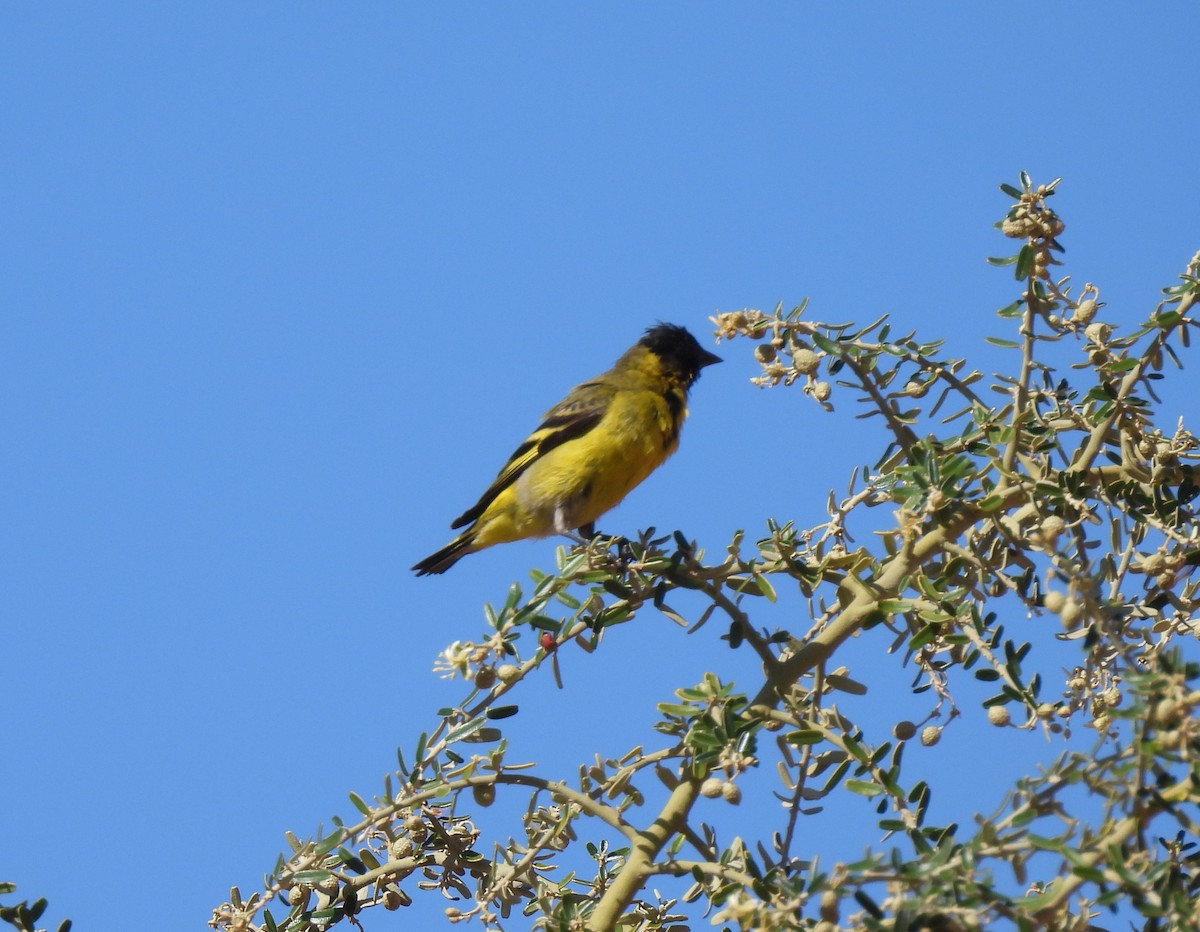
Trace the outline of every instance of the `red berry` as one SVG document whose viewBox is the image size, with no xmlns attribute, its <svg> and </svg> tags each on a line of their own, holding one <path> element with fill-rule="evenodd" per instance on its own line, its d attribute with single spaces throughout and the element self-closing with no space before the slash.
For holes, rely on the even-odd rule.
<svg viewBox="0 0 1200 932">
<path fill-rule="evenodd" d="M 555 638 L 549 631 L 541 633 L 540 644 L 542 648 L 548 652 L 551 652 L 555 650 L 557 645 Z"/>
</svg>

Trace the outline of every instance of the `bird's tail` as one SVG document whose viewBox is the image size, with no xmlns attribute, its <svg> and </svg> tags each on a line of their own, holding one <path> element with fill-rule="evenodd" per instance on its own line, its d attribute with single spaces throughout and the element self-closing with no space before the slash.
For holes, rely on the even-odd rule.
<svg viewBox="0 0 1200 932">
<path fill-rule="evenodd" d="M 469 553 L 473 552 L 474 534 L 471 529 L 456 538 L 449 544 L 433 554 L 414 565 L 411 569 L 419 576 L 444 573 L 461 558 Z"/>
</svg>

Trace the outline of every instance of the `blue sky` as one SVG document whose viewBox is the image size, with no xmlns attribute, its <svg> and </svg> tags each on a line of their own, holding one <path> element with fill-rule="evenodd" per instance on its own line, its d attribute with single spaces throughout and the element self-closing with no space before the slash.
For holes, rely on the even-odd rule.
<svg viewBox="0 0 1200 932">
<path fill-rule="evenodd" d="M 1069 272 L 1100 284 L 1114 321 L 1138 322 L 1200 244 L 1193 5 L 1050 7 L 1043 4 L 674 5 L 134 4 L 8 4 L 0 16 L 0 284 L 0 388 L 5 396 L 0 596 L 5 645 L 2 875 L 86 929 L 148 924 L 198 928 L 234 882 L 251 890 L 291 830 L 303 835 L 347 806 L 346 791 L 374 792 L 395 754 L 462 692 L 430 674 L 438 650 L 482 631 L 481 605 L 553 560 L 554 541 L 517 544 L 473 556 L 442 578 L 414 579 L 406 567 L 449 540 L 448 522 L 472 503 L 514 446 L 571 385 L 604 369 L 655 320 L 685 324 L 706 341 L 712 312 L 812 300 L 810 317 L 867 322 L 883 313 L 989 368 L 1012 362 L 981 339 L 1002 329 L 990 312 L 1014 297 L 1010 276 L 983 263 L 1010 247 L 991 226 L 1008 204 L 995 187 L 1027 168 L 1039 182 L 1061 175 Z M 850 466 L 876 459 L 881 440 L 844 393 L 828 416 L 797 395 L 754 389 L 748 346 L 733 342 L 696 387 L 680 453 L 600 525 L 613 532 L 679 527 L 717 553 L 737 527 L 757 536 L 769 517 L 817 523 L 829 488 L 844 489 Z M 648 612 L 592 658 L 565 658 L 568 689 L 521 698 L 532 758 L 548 725 L 585 743 L 561 750 L 563 763 L 626 750 L 628 721 L 651 724 L 654 703 L 729 658 L 713 632 L 690 639 Z M 876 648 L 856 654 L 902 693 L 906 676 Z"/>
</svg>

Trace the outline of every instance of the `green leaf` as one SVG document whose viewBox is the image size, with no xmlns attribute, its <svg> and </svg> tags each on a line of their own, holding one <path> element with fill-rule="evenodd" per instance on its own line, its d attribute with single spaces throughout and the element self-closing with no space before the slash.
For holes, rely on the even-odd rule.
<svg viewBox="0 0 1200 932">
<path fill-rule="evenodd" d="M 849 735 L 844 735 L 843 742 L 846 751 L 860 763 L 867 763 L 869 759 L 868 755 L 859 743 Z"/>
<path fill-rule="evenodd" d="M 1033 264 L 1035 254 L 1033 248 L 1027 243 L 1018 253 L 1014 276 L 1017 281 L 1024 281 L 1029 277 Z"/>
<path fill-rule="evenodd" d="M 1017 255 L 1005 257 L 987 257 L 986 260 L 989 264 L 995 267 L 1002 267 L 1015 264 L 1017 260 Z"/>
<path fill-rule="evenodd" d="M 351 802 L 359 811 L 365 815 L 371 815 L 371 807 L 355 792 L 349 792 L 349 798 Z"/>
<path fill-rule="evenodd" d="M 1023 196 L 1023 192 L 1012 186 L 1006 183 L 1001 183 L 999 187 L 1002 192 L 1016 200 L 1020 200 Z"/>
<path fill-rule="evenodd" d="M 314 853 L 319 856 L 328 853 L 338 846 L 344 838 L 346 834 L 344 830 L 339 828 L 317 844 Z"/>
<path fill-rule="evenodd" d="M 937 637 L 940 630 L 940 625 L 931 624 L 925 626 L 915 635 L 909 641 L 909 649 L 916 650 L 934 641 Z"/>
<path fill-rule="evenodd" d="M 839 691 L 859 696 L 866 695 L 868 691 L 867 686 L 847 676 L 831 673 L 826 676 L 826 684 L 830 687 Z"/>
<path fill-rule="evenodd" d="M 295 872 L 292 878 L 297 884 L 308 884 L 313 885 L 323 883 L 334 878 L 334 874 L 328 870 L 318 869 Z"/>
<path fill-rule="evenodd" d="M 1021 344 L 1019 342 L 988 336 L 985 338 L 985 342 L 1003 348 L 1020 348 Z"/>
<path fill-rule="evenodd" d="M 853 779 L 849 779 L 845 781 L 845 787 L 852 792 L 869 797 L 871 797 L 883 794 L 885 790 L 877 784 L 865 781 Z"/>
<path fill-rule="evenodd" d="M 623 599 L 629 599 L 633 595 L 632 591 L 614 579 L 608 578 L 601 583 L 604 590 L 615 597 Z"/>
<path fill-rule="evenodd" d="M 1011 819 L 1011 823 L 1014 828 L 1019 828 L 1030 823 L 1037 818 L 1037 811 L 1032 807 L 1026 807 L 1014 813 Z"/>
<path fill-rule="evenodd" d="M 522 595 L 522 591 L 520 585 L 516 582 L 512 583 L 508 592 L 504 608 L 507 612 L 516 607 L 517 603 L 521 601 Z"/>
<path fill-rule="evenodd" d="M 337 852 L 338 857 L 351 871 L 357 875 L 363 874 L 367 872 L 367 867 L 357 855 L 344 848 L 339 848 Z"/>
<path fill-rule="evenodd" d="M 755 584 L 763 596 L 767 597 L 769 602 L 774 603 L 778 600 L 775 590 L 765 576 L 761 575 L 757 575 L 753 577 Z"/>
<path fill-rule="evenodd" d="M 485 714 L 486 718 L 492 720 L 499 720 L 514 716 L 518 713 L 519 709 L 518 705 L 506 705 L 504 706 L 499 706 L 488 709 Z"/>
<path fill-rule="evenodd" d="M 805 729 L 791 732 L 785 736 L 785 741 L 789 744 L 799 746 L 816 744 L 824 740 L 824 733 L 818 730 Z"/>
<path fill-rule="evenodd" d="M 446 736 L 445 743 L 450 744 L 460 741 L 482 728 L 486 720 L 484 717 L 477 717 L 462 724 L 452 729 Z"/>
<path fill-rule="evenodd" d="M 815 332 L 810 335 L 813 341 L 819 349 L 828 354 L 835 356 L 840 356 L 840 352 L 837 345 L 821 334 Z"/>
</svg>

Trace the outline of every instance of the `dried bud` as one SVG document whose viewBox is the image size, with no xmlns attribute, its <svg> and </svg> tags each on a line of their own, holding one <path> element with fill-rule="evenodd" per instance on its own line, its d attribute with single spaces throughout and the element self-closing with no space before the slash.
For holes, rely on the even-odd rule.
<svg viewBox="0 0 1200 932">
<path fill-rule="evenodd" d="M 520 670 L 515 664 L 506 663 L 499 666 L 496 670 L 497 675 L 501 681 L 506 684 L 510 684 L 518 679 L 520 675 Z"/>
<path fill-rule="evenodd" d="M 733 805 L 737 805 L 740 803 L 742 796 L 741 790 L 735 783 L 726 781 L 721 785 L 721 795 L 725 801 Z"/>
<path fill-rule="evenodd" d="M 412 855 L 415 846 L 411 838 L 407 837 L 401 837 L 391 842 L 389 849 L 389 853 L 392 860 L 402 860 Z"/>
<path fill-rule="evenodd" d="M 795 346 L 791 351 L 793 370 L 802 375 L 809 375 L 816 372 L 819 364 L 819 356 L 811 348 Z"/>
<path fill-rule="evenodd" d="M 1149 575 L 1158 575 L 1163 573 L 1167 567 L 1166 560 L 1163 554 L 1159 553 L 1153 553 L 1144 558 L 1141 564 L 1141 571 Z"/>
<path fill-rule="evenodd" d="M 998 727 L 1004 727 L 1010 724 L 1011 718 L 1008 709 L 1003 706 L 992 706 L 987 711 L 987 716 L 990 723 Z"/>
<path fill-rule="evenodd" d="M 928 726 L 922 730 L 920 738 L 921 744 L 927 747 L 931 747 L 935 745 L 939 742 L 942 729 L 937 726 Z"/>
<path fill-rule="evenodd" d="M 1053 542 L 1056 538 L 1062 534 L 1065 529 L 1065 521 L 1060 516 L 1054 515 L 1049 515 L 1044 518 L 1038 529 L 1044 541 L 1048 542 Z"/>
<path fill-rule="evenodd" d="M 774 361 L 776 357 L 776 350 L 771 344 L 760 344 L 755 347 L 754 354 L 757 361 L 761 363 L 768 363 Z"/>
<path fill-rule="evenodd" d="M 414 815 L 404 820 L 403 826 L 414 841 L 418 843 L 424 840 L 428 831 L 427 827 L 423 819 L 420 816 Z"/>
<path fill-rule="evenodd" d="M 822 381 L 817 381 L 811 385 L 811 395 L 819 402 L 824 402 L 831 396 L 831 388 L 828 382 Z"/>
<path fill-rule="evenodd" d="M 722 789 L 724 781 L 716 777 L 709 777 L 702 783 L 700 791 L 701 795 L 707 798 L 716 798 L 722 795 Z"/>
<path fill-rule="evenodd" d="M 313 888 L 307 884 L 300 884 L 291 888 L 288 892 L 288 902 L 290 906 L 303 908 L 307 904 Z"/>
<path fill-rule="evenodd" d="M 1057 591 L 1048 591 L 1043 596 L 1043 605 L 1045 609 L 1055 614 L 1061 614 L 1067 602 L 1065 595 Z"/>
<path fill-rule="evenodd" d="M 1089 324 L 1093 321 L 1099 304 L 1093 299 L 1086 299 L 1078 304 L 1073 313 L 1071 320 L 1075 323 L 1083 325 Z"/>
<path fill-rule="evenodd" d="M 821 897 L 819 907 L 819 914 L 821 919 L 827 922 L 836 923 L 840 917 L 840 901 L 836 893 L 831 890 L 826 890 Z"/>
<path fill-rule="evenodd" d="M 898 740 L 910 740 L 916 733 L 916 725 L 910 721 L 904 720 L 899 722 L 893 727 L 892 732 L 893 736 Z"/>
</svg>

